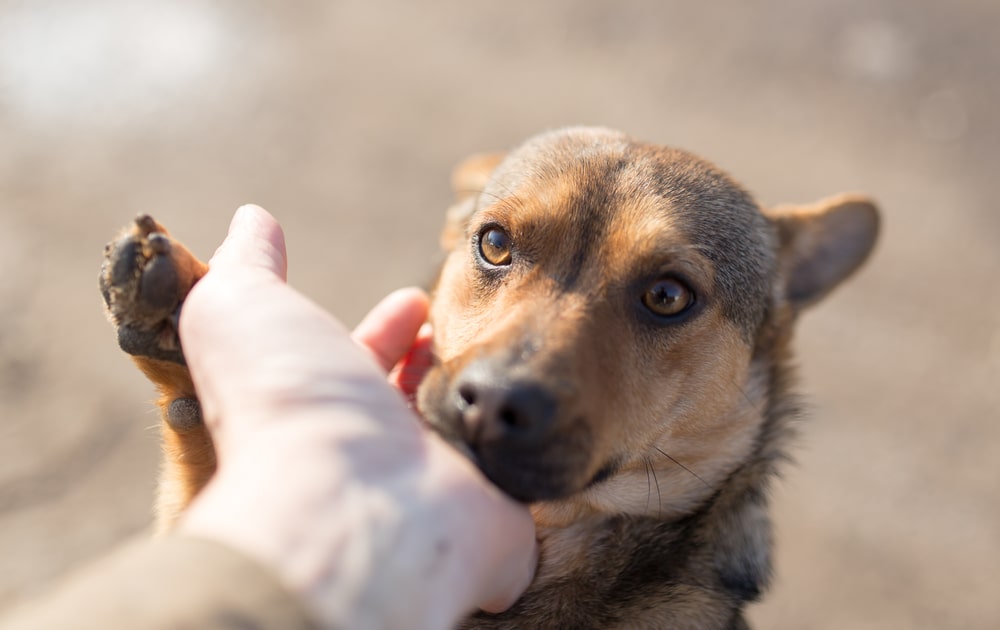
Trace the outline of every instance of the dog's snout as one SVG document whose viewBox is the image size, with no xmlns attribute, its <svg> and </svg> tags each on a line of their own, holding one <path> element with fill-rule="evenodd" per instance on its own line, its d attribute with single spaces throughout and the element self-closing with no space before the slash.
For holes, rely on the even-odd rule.
<svg viewBox="0 0 1000 630">
<path fill-rule="evenodd" d="M 463 449 L 469 454 L 486 477 L 513 498 L 526 502 L 561 498 L 581 488 L 590 477 L 586 468 L 589 461 L 591 432 L 583 417 L 575 413 L 575 398 L 569 389 L 540 372 L 526 369 L 524 365 L 513 365 L 501 358 L 481 358 L 464 366 L 451 383 L 439 419 L 445 423 L 451 436 L 461 441 Z"/>
<path fill-rule="evenodd" d="M 558 405 L 555 397 L 542 386 L 527 382 L 511 382 L 498 378 L 482 368 L 467 371 L 458 385 L 457 389 L 463 422 L 469 439 L 474 443 L 501 441 L 529 442 L 544 436 L 554 421 Z"/>
</svg>

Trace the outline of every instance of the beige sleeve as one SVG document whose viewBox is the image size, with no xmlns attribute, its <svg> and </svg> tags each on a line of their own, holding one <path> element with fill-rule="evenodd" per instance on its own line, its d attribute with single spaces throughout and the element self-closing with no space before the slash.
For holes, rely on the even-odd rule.
<svg viewBox="0 0 1000 630">
<path fill-rule="evenodd" d="M 286 590 L 276 577 L 252 560 L 221 544 L 206 540 L 178 536 L 170 538 L 132 542 L 74 576 L 39 599 L 15 610 L 0 620 L 0 630 L 33 630 L 71 628 L 85 630 L 144 629 L 238 629 L 242 630 L 271 629 L 294 630 L 319 628 L 302 603 Z"/>
</svg>

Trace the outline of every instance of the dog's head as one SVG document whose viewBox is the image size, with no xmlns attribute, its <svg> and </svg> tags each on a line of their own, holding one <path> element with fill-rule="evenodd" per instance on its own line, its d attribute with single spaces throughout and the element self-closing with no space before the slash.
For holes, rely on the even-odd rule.
<svg viewBox="0 0 1000 630">
<path fill-rule="evenodd" d="M 762 211 L 747 192 L 716 167 L 686 152 L 642 143 L 610 130 L 577 128 L 538 136 L 505 157 L 473 159 L 457 171 L 458 204 L 451 210 L 442 241 L 448 253 L 436 288 L 431 317 L 436 361 L 419 392 L 419 405 L 432 426 L 469 453 L 489 478 L 516 499 L 550 505 L 549 520 L 577 518 L 586 511 L 669 515 L 702 499 L 751 452 L 763 421 L 768 357 L 783 341 L 797 313 L 829 292 L 863 262 L 874 244 L 878 223 L 875 207 L 865 198 L 844 196 L 807 207 Z"/>
</svg>

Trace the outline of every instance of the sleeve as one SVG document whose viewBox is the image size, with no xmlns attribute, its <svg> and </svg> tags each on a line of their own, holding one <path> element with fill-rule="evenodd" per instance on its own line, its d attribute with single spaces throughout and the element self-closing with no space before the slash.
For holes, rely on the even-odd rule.
<svg viewBox="0 0 1000 630">
<path fill-rule="evenodd" d="M 158 540 L 145 540 L 129 543 L 94 565 L 85 569 L 37 600 L 15 610 L 0 620 L 0 630 L 30 630 L 66 628 L 105 630 L 117 628 L 239 630 L 310 630 L 319 628 L 304 604 L 290 593 L 277 577 L 251 559 L 219 543 L 190 537 L 177 536 Z"/>
</svg>

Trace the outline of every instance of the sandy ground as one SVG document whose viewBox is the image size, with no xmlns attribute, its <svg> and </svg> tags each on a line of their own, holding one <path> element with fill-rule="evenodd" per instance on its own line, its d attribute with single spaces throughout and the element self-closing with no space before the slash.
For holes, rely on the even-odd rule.
<svg viewBox="0 0 1000 630">
<path fill-rule="evenodd" d="M 844 190 L 868 191 L 883 205 L 886 229 L 872 265 L 805 319 L 798 340 L 805 389 L 814 410 L 802 429 L 797 460 L 776 493 L 779 579 L 752 617 L 761 628 L 997 628 L 1000 624 L 1000 224 L 995 189 L 1000 161 L 1000 5 L 993 0 L 910 0 L 699 3 L 670 1 L 462 3 L 346 0 L 339 2 L 159 2 L 36 0 L 0 4 L 0 607 L 46 588 L 56 576 L 146 527 L 158 453 L 150 388 L 119 352 L 102 314 L 96 281 L 102 245 L 136 211 L 151 211 L 204 257 L 214 251 L 237 204 L 251 200 L 270 208 L 287 228 L 293 283 L 350 324 L 387 291 L 431 276 L 450 167 L 469 152 L 507 148 L 539 130 L 577 123 L 615 126 L 642 138 L 692 149 L 737 175 L 765 204 L 807 201 Z"/>
</svg>

